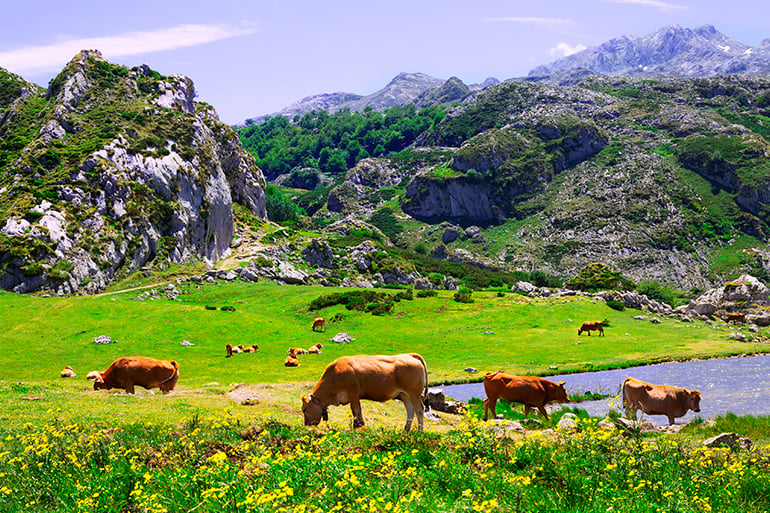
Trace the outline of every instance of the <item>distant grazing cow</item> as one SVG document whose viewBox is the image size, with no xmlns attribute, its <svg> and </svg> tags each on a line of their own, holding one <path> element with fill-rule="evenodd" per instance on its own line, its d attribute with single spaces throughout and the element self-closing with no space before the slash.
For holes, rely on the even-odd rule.
<svg viewBox="0 0 770 513">
<path fill-rule="evenodd" d="M 675 424 L 675 418 L 684 416 L 688 410 L 701 411 L 699 406 L 701 397 L 699 390 L 689 390 L 674 386 L 654 385 L 628 377 L 624 382 L 622 388 L 623 399 L 628 414 L 636 417 L 636 411 L 640 410 L 649 415 L 666 415 L 671 425 Z"/>
<path fill-rule="evenodd" d="M 243 350 L 244 353 L 251 353 L 256 352 L 256 350 L 260 347 L 256 344 L 251 344 L 253 345 L 246 346 Z"/>
<path fill-rule="evenodd" d="M 603 321 L 585 321 L 582 325 L 578 330 L 578 336 L 583 332 L 587 332 L 589 337 L 592 331 L 599 331 L 600 335 L 604 336 Z"/>
<path fill-rule="evenodd" d="M 320 354 L 321 352 L 321 348 L 323 347 L 321 343 L 316 343 L 308 349 L 307 353 L 312 354 Z"/>
<path fill-rule="evenodd" d="M 399 397 L 404 403 L 407 415 L 405 430 L 409 430 L 416 412 L 418 421 L 418 430 L 423 431 L 424 399 L 427 394 L 427 368 L 424 360 L 418 353 L 389 356 L 358 356 L 342 357 L 329 364 L 311 394 L 301 396 L 305 426 L 317 425 L 321 420 L 328 420 L 327 408 L 331 405 L 343 405 L 349 403 L 354 417 L 354 428 L 362 427 L 364 423 L 362 415 L 360 400 L 365 399 L 382 402 Z"/>
<path fill-rule="evenodd" d="M 326 321 L 324 317 L 318 317 L 313 320 L 312 326 L 312 330 L 315 331 L 325 331 L 326 327 Z"/>
<path fill-rule="evenodd" d="M 296 357 L 290 355 L 288 356 L 287 356 L 285 360 L 284 365 L 288 367 L 296 367 L 300 366 L 300 364 Z"/>
<path fill-rule="evenodd" d="M 164 361 L 136 356 L 138 357 L 123 357 L 115 360 L 105 372 L 92 371 L 87 375 L 87 379 L 94 381 L 94 390 L 120 388 L 132 395 L 135 391 L 135 386 L 141 386 L 146 389 L 159 388 L 164 394 L 174 389 L 179 377 L 178 363 L 174 361 Z"/>
<path fill-rule="evenodd" d="M 525 419 L 532 408 L 537 408 L 544 417 L 549 419 L 544 406 L 550 401 L 565 402 L 570 402 L 564 386 L 564 382 L 555 383 L 536 376 L 517 376 L 498 371 L 496 372 L 489 372 L 485 374 L 483 384 L 486 396 L 483 401 L 484 409 L 484 420 L 488 420 L 488 414 L 491 410 L 492 418 L 496 417 L 496 403 L 498 399 L 523 404 L 525 409 Z"/>
<path fill-rule="evenodd" d="M 68 365 L 60 372 L 61 378 L 76 377 L 76 374 L 72 368 Z"/>
<path fill-rule="evenodd" d="M 746 321 L 745 317 L 745 313 L 741 312 L 736 312 L 734 313 L 729 313 L 726 318 L 726 322 L 743 323 Z"/>
</svg>

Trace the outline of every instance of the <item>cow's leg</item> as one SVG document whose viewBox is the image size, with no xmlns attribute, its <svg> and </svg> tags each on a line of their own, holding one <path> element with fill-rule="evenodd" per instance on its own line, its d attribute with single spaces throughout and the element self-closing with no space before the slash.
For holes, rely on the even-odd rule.
<svg viewBox="0 0 770 513">
<path fill-rule="evenodd" d="M 524 415 L 525 419 L 527 418 L 530 411 L 531 410 L 531 406 L 528 404 L 524 404 Z"/>
<path fill-rule="evenodd" d="M 404 405 L 406 410 L 407 418 L 405 426 L 404 431 L 408 431 L 411 427 L 413 421 L 415 410 L 412 402 L 410 397 L 405 394 L 401 394 L 400 397 Z"/>
<path fill-rule="evenodd" d="M 125 389 L 128 394 L 135 394 L 135 388 L 133 384 L 125 386 Z"/>
<path fill-rule="evenodd" d="M 675 423 L 675 417 L 671 415 L 668 415 L 668 418 L 670 425 L 674 425 Z"/>
<path fill-rule="evenodd" d="M 540 413 L 544 416 L 546 420 L 549 420 L 549 418 L 544 405 L 538 405 L 537 407 Z"/>
<path fill-rule="evenodd" d="M 490 398 L 488 397 L 483 400 L 484 406 L 484 421 L 488 420 L 487 412 L 490 411 L 492 415 L 492 419 L 496 419 L 496 406 L 497 398 Z"/>
<path fill-rule="evenodd" d="M 410 399 L 414 412 L 416 413 L 418 425 L 418 431 L 424 431 L 424 406 L 421 395 L 422 394 L 418 393 Z"/>
<path fill-rule="evenodd" d="M 351 398 L 350 401 L 351 410 L 354 418 L 353 427 L 355 428 L 359 428 L 364 426 L 364 421 L 362 416 L 362 412 L 359 398 Z"/>
</svg>

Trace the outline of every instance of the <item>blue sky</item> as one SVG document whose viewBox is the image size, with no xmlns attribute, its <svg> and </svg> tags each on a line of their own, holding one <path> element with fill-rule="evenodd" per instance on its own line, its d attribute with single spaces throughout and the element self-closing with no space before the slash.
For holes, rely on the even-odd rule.
<svg viewBox="0 0 770 513">
<path fill-rule="evenodd" d="M 526 75 L 530 69 L 581 48 L 597 45 L 616 36 L 636 34 L 641 37 L 672 22 L 691 29 L 708 23 L 735 40 L 753 46 L 770 37 L 765 0 L 547 0 L 410 1 L 366 2 L 347 0 L 257 0 L 179 1 L 173 0 L 85 1 L 42 0 L 6 3 L 3 7 L 3 28 L 0 32 L 0 66 L 43 86 L 82 48 L 98 48 L 108 60 L 131 67 L 144 63 L 163 74 L 181 73 L 193 79 L 200 99 L 213 105 L 224 122 L 233 124 L 258 115 L 272 113 L 308 95 L 339 91 L 368 94 L 381 88 L 400 72 L 422 72 L 444 80 L 455 75 L 467 83 L 478 83 L 491 76 L 502 79 Z"/>
</svg>

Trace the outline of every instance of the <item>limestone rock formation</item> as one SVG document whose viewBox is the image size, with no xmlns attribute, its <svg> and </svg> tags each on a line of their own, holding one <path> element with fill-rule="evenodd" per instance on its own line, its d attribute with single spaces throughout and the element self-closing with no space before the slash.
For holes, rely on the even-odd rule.
<svg viewBox="0 0 770 513">
<path fill-rule="evenodd" d="M 3 154 L 4 165 L 0 181 L 0 287 L 18 292 L 49 290 L 57 293 L 98 292 L 120 275 L 151 265 L 162 266 L 198 258 L 212 263 L 228 254 L 233 234 L 232 202 L 238 201 L 258 217 L 266 217 L 264 179 L 252 156 L 242 150 L 237 134 L 219 121 L 213 107 L 196 102 L 193 81 L 181 75 L 164 77 L 145 65 L 129 69 L 105 61 L 97 51 L 83 50 L 51 82 L 46 92 L 22 90 L 0 122 L 0 137 L 18 149 Z"/>
</svg>

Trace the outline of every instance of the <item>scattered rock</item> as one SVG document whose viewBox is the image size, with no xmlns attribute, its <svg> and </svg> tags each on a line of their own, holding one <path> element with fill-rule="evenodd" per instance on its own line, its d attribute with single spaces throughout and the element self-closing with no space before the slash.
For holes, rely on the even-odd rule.
<svg viewBox="0 0 770 513">
<path fill-rule="evenodd" d="M 463 413 L 467 408 L 464 402 L 456 401 L 447 401 L 443 389 L 436 388 L 432 388 L 428 390 L 427 400 L 430 408 L 443 412 L 456 415 Z"/>
<path fill-rule="evenodd" d="M 111 337 L 104 335 L 100 335 L 102 336 L 98 336 L 93 339 L 93 343 L 98 344 L 104 344 L 117 343 L 117 340 L 115 340 L 111 339 Z"/>
<path fill-rule="evenodd" d="M 650 322 L 654 324 L 660 324 L 661 322 L 661 321 L 658 317 L 654 317 L 650 319 Z"/>
<path fill-rule="evenodd" d="M 741 342 L 745 342 L 748 340 L 747 339 L 746 335 L 738 332 L 733 332 L 729 334 L 729 338 Z"/>
<path fill-rule="evenodd" d="M 702 445 L 709 447 L 715 447 L 726 446 L 730 448 L 735 448 L 738 446 L 738 442 L 739 436 L 735 433 L 731 432 L 729 433 L 722 433 L 716 436 L 707 439 L 703 441 Z"/>
<path fill-rule="evenodd" d="M 577 418 L 574 414 L 570 413 L 566 413 L 562 417 L 557 424 L 557 429 L 561 431 L 568 431 L 566 432 L 576 431 L 580 428 L 577 423 Z"/>
<path fill-rule="evenodd" d="M 472 367 L 466 367 L 464 370 L 464 372 L 473 373 L 477 372 L 477 369 Z"/>
<path fill-rule="evenodd" d="M 340 332 L 330 339 L 331 342 L 340 343 L 349 343 L 355 340 L 355 338 L 351 337 L 348 333 L 342 332 Z"/>
<path fill-rule="evenodd" d="M 194 346 L 194 343 L 192 343 L 187 340 L 182 340 L 180 344 L 184 346 Z"/>
</svg>

